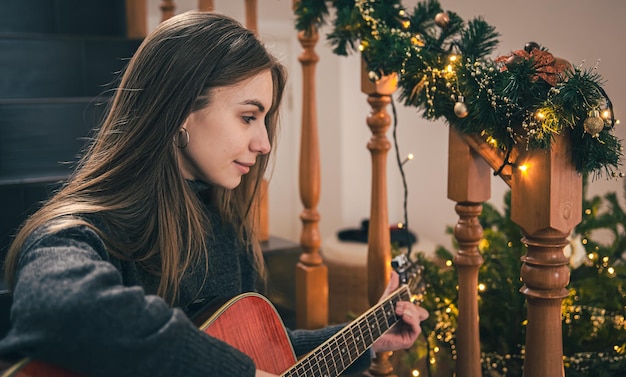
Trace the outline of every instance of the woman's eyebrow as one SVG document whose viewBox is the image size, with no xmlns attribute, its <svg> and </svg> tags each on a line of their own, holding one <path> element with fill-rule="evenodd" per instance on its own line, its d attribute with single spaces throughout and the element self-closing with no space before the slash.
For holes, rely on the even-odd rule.
<svg viewBox="0 0 626 377">
<path fill-rule="evenodd" d="M 259 101 L 254 99 L 251 99 L 241 102 L 242 105 L 252 105 L 258 107 L 258 108 L 260 112 L 264 112 L 265 110 L 265 106 Z"/>
</svg>

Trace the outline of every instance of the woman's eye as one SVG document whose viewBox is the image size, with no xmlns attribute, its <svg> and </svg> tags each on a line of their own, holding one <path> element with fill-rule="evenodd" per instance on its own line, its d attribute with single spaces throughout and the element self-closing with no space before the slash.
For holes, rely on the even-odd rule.
<svg viewBox="0 0 626 377">
<path fill-rule="evenodd" d="M 242 118 L 245 123 L 248 124 L 249 124 L 255 120 L 256 120 L 256 117 L 254 116 L 243 116 Z"/>
</svg>

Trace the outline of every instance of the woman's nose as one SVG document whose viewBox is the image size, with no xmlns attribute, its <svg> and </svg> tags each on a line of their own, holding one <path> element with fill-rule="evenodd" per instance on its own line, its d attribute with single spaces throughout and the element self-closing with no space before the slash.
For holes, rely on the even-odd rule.
<svg viewBox="0 0 626 377">
<path fill-rule="evenodd" d="M 251 147 L 250 145 L 251 150 L 257 153 L 261 154 L 265 154 L 269 153 L 271 149 L 271 145 L 269 140 L 268 133 L 266 127 L 259 127 L 260 131 L 257 133 L 251 142 Z"/>
</svg>

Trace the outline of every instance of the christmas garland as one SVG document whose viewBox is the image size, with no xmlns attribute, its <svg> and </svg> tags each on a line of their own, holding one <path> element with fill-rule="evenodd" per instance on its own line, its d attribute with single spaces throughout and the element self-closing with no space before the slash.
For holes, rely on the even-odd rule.
<svg viewBox="0 0 626 377">
<path fill-rule="evenodd" d="M 571 140 L 573 164 L 581 174 L 592 173 L 594 177 L 605 174 L 609 177 L 624 176 L 618 169 L 621 164 L 622 146 L 614 134 L 615 121 L 611 101 L 602 86 L 603 80 L 595 68 L 576 67 L 554 56 L 537 43 L 529 42 L 523 49 L 494 60 L 487 58 L 497 46 L 499 34 L 479 16 L 467 23 L 453 11 L 444 12 L 437 0 L 427 0 L 417 4 L 412 13 L 407 12 L 399 0 L 300 0 L 295 9 L 297 30 L 307 33 L 326 24 L 332 5 L 335 15 L 333 30 L 327 35 L 335 54 L 346 55 L 352 52 L 360 52 L 369 70 L 369 78 L 374 81 L 385 75 L 397 73 L 400 98 L 405 104 L 422 110 L 422 116 L 429 120 L 444 119 L 462 133 L 481 135 L 485 141 L 507 154 L 515 147 L 549 149 L 556 136 L 565 132 Z"/>
</svg>

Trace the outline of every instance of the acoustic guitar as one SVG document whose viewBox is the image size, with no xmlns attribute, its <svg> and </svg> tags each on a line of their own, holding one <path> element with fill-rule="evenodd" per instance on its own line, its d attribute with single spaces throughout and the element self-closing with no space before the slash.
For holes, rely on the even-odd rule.
<svg viewBox="0 0 626 377">
<path fill-rule="evenodd" d="M 338 376 L 371 347 L 373 343 L 401 320 L 395 313 L 396 303 L 400 301 L 419 301 L 423 284 L 421 280 L 422 267 L 411 263 L 405 256 L 395 257 L 393 263 L 394 268 L 399 274 L 402 285 L 394 292 L 354 320 L 325 342 L 299 360 L 296 357 L 282 321 L 276 309 L 264 296 L 254 293 L 246 293 L 231 299 L 211 314 L 201 314 L 193 319 L 205 333 L 222 340 L 246 354 L 256 363 L 256 368 L 285 377 L 303 377 L 313 376 L 334 377 Z M 49 364 L 26 358 L 6 370 L 0 377 L 80 377 L 80 375 Z M 411 287 L 420 288 L 416 295 L 411 293 Z"/>
</svg>

